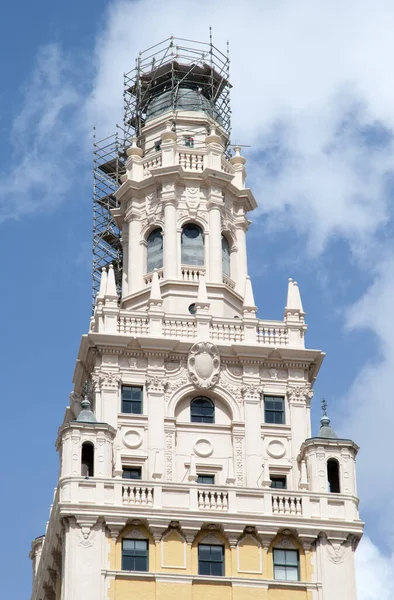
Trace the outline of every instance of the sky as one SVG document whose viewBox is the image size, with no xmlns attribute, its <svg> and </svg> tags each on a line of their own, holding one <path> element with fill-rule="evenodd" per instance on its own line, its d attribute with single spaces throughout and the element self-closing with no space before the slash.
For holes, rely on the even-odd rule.
<svg viewBox="0 0 394 600">
<path fill-rule="evenodd" d="M 111 134 L 122 119 L 122 73 L 133 68 L 137 52 L 172 35 L 205 41 L 211 25 L 216 46 L 230 44 L 232 95 L 232 142 L 246 145 L 248 183 L 260 204 L 248 234 L 249 268 L 261 319 L 282 319 L 288 276 L 299 282 L 308 326 L 306 345 L 328 353 L 314 388 L 313 427 L 317 433 L 322 395 L 327 398 L 332 425 L 340 436 L 353 438 L 361 447 L 357 463 L 361 516 L 367 526 L 357 554 L 358 600 L 391 600 L 394 596 L 394 469 L 391 457 L 394 375 L 394 244 L 393 240 L 394 110 L 391 58 L 394 54 L 394 4 L 387 0 L 236 0 L 92 0 L 61 2 L 24 0 L 4 6 L 0 26 L 1 87 L 0 92 L 0 212 L 2 339 L 0 371 L 3 414 L 0 458 L 3 492 L 0 496 L 3 538 L 0 565 L 3 597 L 22 600 L 30 596 L 31 570 L 28 556 L 31 540 L 43 533 L 58 473 L 58 459 L 54 444 L 72 388 L 72 376 L 81 335 L 87 331 L 90 318 L 92 217 L 92 129 L 95 124 L 99 138 Z"/>
</svg>

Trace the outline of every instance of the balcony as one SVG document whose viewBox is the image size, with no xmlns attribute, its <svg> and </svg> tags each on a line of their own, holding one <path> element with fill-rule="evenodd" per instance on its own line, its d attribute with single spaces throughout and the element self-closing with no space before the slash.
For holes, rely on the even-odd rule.
<svg viewBox="0 0 394 600">
<path fill-rule="evenodd" d="M 59 482 L 59 500 L 63 510 L 68 505 L 75 507 L 79 505 L 101 507 L 112 507 L 116 510 L 132 507 L 133 511 L 162 512 L 174 511 L 178 514 L 190 512 L 194 514 L 214 513 L 224 515 L 248 515 L 248 519 L 265 517 L 287 521 L 290 517 L 292 521 L 300 519 L 352 521 L 358 520 L 358 499 L 352 496 L 340 494 L 319 494 L 306 491 L 276 490 L 269 488 L 256 489 L 244 488 L 194 485 L 140 481 L 130 482 L 123 479 L 106 479 L 75 477 L 64 477 Z"/>
</svg>

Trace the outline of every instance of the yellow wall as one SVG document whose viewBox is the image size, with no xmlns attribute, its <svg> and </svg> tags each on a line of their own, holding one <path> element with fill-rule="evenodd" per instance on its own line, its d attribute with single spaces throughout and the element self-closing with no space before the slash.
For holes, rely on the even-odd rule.
<svg viewBox="0 0 394 600">
<path fill-rule="evenodd" d="M 186 541 L 180 531 L 168 530 L 156 544 L 148 529 L 143 526 L 127 526 L 122 532 L 117 542 L 110 541 L 109 560 L 111 570 L 121 571 L 121 557 L 122 539 L 133 530 L 138 530 L 149 542 L 149 572 L 185 575 L 198 575 L 198 544 L 209 535 L 214 535 L 225 547 L 225 577 L 245 578 L 268 581 L 273 579 L 273 564 L 272 549 L 284 538 L 280 534 L 275 538 L 268 551 L 264 550 L 255 536 L 246 534 L 240 538 L 237 548 L 230 548 L 228 541 L 220 532 L 200 531 L 190 546 Z M 178 583 L 161 581 L 156 582 L 153 576 L 143 573 L 139 578 L 137 574 L 131 578 L 118 577 L 111 581 L 108 596 L 109 600 L 129 600 L 135 596 L 140 600 L 176 600 L 176 596 L 185 600 L 248 600 L 301 600 L 311 600 L 311 594 L 302 589 L 276 586 L 270 589 L 262 587 L 239 587 L 226 580 L 222 583 L 201 581 Z M 311 581 L 313 573 L 310 552 L 307 556 L 297 540 L 292 538 L 293 545 L 299 549 L 300 559 L 300 581 Z"/>
</svg>

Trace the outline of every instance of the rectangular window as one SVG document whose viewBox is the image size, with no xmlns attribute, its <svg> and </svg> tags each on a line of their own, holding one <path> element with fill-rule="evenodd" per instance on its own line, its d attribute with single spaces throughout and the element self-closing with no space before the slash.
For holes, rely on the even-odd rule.
<svg viewBox="0 0 394 600">
<path fill-rule="evenodd" d="M 286 477 L 274 476 L 272 476 L 270 477 L 271 481 L 271 488 L 285 489 L 287 488 L 286 481 Z"/>
<path fill-rule="evenodd" d="M 215 477 L 214 475 L 198 474 L 197 475 L 197 483 L 212 485 L 215 483 Z"/>
<path fill-rule="evenodd" d="M 280 424 L 285 424 L 285 414 L 284 397 L 274 396 L 264 396 L 265 423 Z"/>
<path fill-rule="evenodd" d="M 122 478 L 125 479 L 135 479 L 140 480 L 141 478 L 141 467 L 123 467 Z"/>
<path fill-rule="evenodd" d="M 123 539 L 122 544 L 122 570 L 133 571 L 148 571 L 148 540 L 138 539 Z"/>
<path fill-rule="evenodd" d="M 224 546 L 219 545 L 198 544 L 199 575 L 222 576 L 224 575 Z"/>
<path fill-rule="evenodd" d="M 274 579 L 278 580 L 295 581 L 299 581 L 299 554 L 297 550 L 291 550 L 273 549 L 274 573 Z"/>
<path fill-rule="evenodd" d="M 194 138 L 191 136 L 186 136 L 185 135 L 184 140 L 185 147 L 188 147 L 193 148 L 194 146 Z"/>
<path fill-rule="evenodd" d="M 122 398 L 122 413 L 137 414 L 142 414 L 142 404 L 143 388 L 139 386 L 134 386 L 124 385 L 121 390 Z"/>
</svg>

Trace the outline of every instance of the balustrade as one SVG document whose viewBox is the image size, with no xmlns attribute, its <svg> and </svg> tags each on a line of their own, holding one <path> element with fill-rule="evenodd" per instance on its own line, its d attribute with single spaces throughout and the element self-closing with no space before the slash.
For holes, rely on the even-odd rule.
<svg viewBox="0 0 394 600">
<path fill-rule="evenodd" d="M 282 346 L 288 344 L 288 332 L 286 327 L 282 326 L 272 326 L 259 323 L 257 327 L 257 341 L 262 344 L 269 345 Z"/>
<path fill-rule="evenodd" d="M 272 495 L 272 510 L 273 514 L 283 514 L 298 515 L 302 516 L 302 501 L 300 497 L 288 496 L 276 495 Z"/>
<path fill-rule="evenodd" d="M 180 319 L 165 319 L 163 324 L 164 336 L 169 337 L 195 338 L 197 333 L 197 325 L 194 320 Z"/>
<path fill-rule="evenodd" d="M 205 274 L 205 269 L 201 267 L 195 266 L 182 266 L 181 268 L 182 280 L 185 281 L 194 282 L 198 283 L 201 276 Z"/>
<path fill-rule="evenodd" d="M 149 320 L 145 317 L 128 316 L 124 315 L 119 316 L 117 329 L 118 333 L 133 335 L 145 335 L 149 333 Z"/>
<path fill-rule="evenodd" d="M 154 155 L 145 159 L 143 163 L 143 173 L 144 177 L 149 177 L 150 175 L 150 170 L 156 168 L 163 166 L 162 165 L 162 156 L 161 152 L 159 152 Z"/>
<path fill-rule="evenodd" d="M 153 497 L 154 491 L 152 487 L 127 486 L 123 485 L 122 488 L 122 498 L 123 504 L 144 505 L 153 506 Z"/>
<path fill-rule="evenodd" d="M 200 491 L 199 489 L 198 494 L 198 509 L 221 510 L 228 510 L 228 493 L 224 492 L 208 491 Z"/>
<path fill-rule="evenodd" d="M 178 157 L 179 165 L 181 165 L 183 169 L 187 170 L 198 171 L 203 171 L 204 167 L 204 155 L 200 153 L 190 152 L 179 152 Z"/>
<path fill-rule="evenodd" d="M 210 336 L 212 340 L 223 341 L 240 342 L 244 340 L 244 334 L 243 325 L 241 322 L 239 325 L 231 323 L 212 322 L 210 325 Z"/>
</svg>

